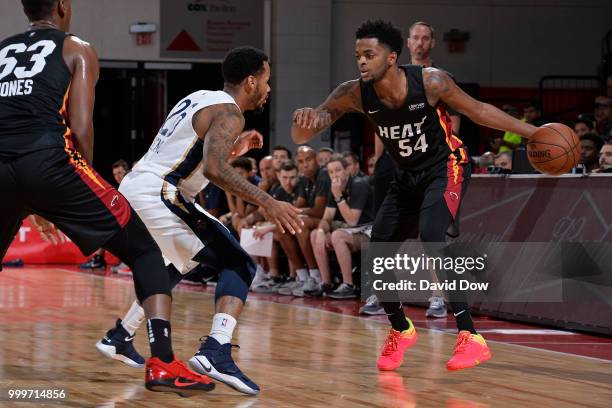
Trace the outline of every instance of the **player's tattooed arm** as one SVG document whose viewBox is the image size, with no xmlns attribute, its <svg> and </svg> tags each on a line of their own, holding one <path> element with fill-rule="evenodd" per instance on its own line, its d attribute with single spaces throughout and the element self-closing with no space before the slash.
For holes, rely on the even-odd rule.
<svg viewBox="0 0 612 408">
<path fill-rule="evenodd" d="M 328 97 L 321 105 L 316 108 L 305 107 L 295 110 L 293 116 L 293 123 L 291 133 L 294 142 L 298 144 L 305 143 L 333 124 L 337 120 L 345 113 L 350 112 L 363 112 L 361 100 L 361 94 L 358 80 L 352 80 L 340 84 Z"/>
<path fill-rule="evenodd" d="M 426 95 L 428 102 L 431 106 L 436 106 L 439 102 L 443 102 L 455 110 L 463 114 L 480 125 L 495 129 L 513 132 L 528 138 L 538 129 L 534 126 L 523 122 L 509 115 L 492 105 L 477 100 L 471 97 L 458 87 L 452 79 L 444 72 L 435 68 L 423 68 L 423 81 Z"/>
<path fill-rule="evenodd" d="M 234 143 L 244 127 L 244 118 L 238 108 L 232 105 L 225 104 L 215 106 L 210 125 L 204 136 L 203 166 L 205 176 L 222 189 L 258 206 L 264 206 L 271 198 L 267 193 L 251 183 L 229 164 Z"/>
</svg>

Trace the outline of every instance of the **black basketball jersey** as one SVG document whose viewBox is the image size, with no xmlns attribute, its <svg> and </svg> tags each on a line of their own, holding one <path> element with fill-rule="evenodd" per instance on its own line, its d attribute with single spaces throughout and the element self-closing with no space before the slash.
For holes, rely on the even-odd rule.
<svg viewBox="0 0 612 408">
<path fill-rule="evenodd" d="M 453 160 L 457 163 L 464 162 L 467 158 L 462 141 L 452 134 L 452 124 L 444 103 L 440 102 L 434 107 L 430 106 L 427 100 L 423 83 L 422 67 L 417 65 L 403 65 L 399 67 L 404 70 L 407 78 L 408 94 L 403 106 L 397 109 L 391 109 L 387 107 L 380 101 L 372 84 L 360 82 L 362 104 L 364 112 L 374 124 L 378 135 L 398 168 L 407 170 L 418 171 L 424 170 L 444 161 Z"/>
<path fill-rule="evenodd" d="M 65 103 L 71 79 L 71 75 L 63 57 L 63 46 L 67 33 L 54 29 L 39 29 L 12 36 L 0 42 L 0 157 L 12 157 L 47 148 L 65 146 L 64 137 L 70 133 L 66 123 L 66 114 Z"/>
</svg>

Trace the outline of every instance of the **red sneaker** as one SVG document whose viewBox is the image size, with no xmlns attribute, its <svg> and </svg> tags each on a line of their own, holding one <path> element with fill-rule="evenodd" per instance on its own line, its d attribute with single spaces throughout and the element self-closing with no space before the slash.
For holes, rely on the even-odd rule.
<svg viewBox="0 0 612 408">
<path fill-rule="evenodd" d="M 490 359 L 492 355 L 483 337 L 479 334 L 473 334 L 468 331 L 461 331 L 458 336 L 452 358 L 446 364 L 448 370 L 453 371 L 473 367 Z"/>
<path fill-rule="evenodd" d="M 196 373 L 190 370 L 185 363 L 175 358 L 171 363 L 166 363 L 155 357 L 151 357 L 146 360 L 146 364 L 145 387 L 150 391 L 163 392 L 174 392 L 183 397 L 188 397 L 203 391 L 210 391 L 214 389 L 215 385 L 210 378 Z"/>
<path fill-rule="evenodd" d="M 410 328 L 402 332 L 391 329 L 389 333 L 377 362 L 377 366 L 379 370 L 386 371 L 394 370 L 401 366 L 404 356 L 405 351 L 416 343 L 417 337 L 417 333 L 414 326 L 411 321 L 407 319 L 410 325 Z"/>
</svg>

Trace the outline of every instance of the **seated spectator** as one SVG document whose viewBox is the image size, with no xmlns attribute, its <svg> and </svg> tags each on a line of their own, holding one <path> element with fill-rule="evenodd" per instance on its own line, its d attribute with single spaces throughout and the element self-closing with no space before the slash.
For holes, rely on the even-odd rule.
<svg viewBox="0 0 612 408">
<path fill-rule="evenodd" d="M 258 185 L 261 189 L 269 193 L 278 185 L 278 177 L 276 171 L 274 167 L 274 158 L 270 155 L 261 159 L 259 163 L 259 171 L 261 179 L 260 183 Z"/>
<path fill-rule="evenodd" d="M 524 115 L 524 119 L 526 122 L 535 126 L 540 126 L 545 123 L 542 117 L 542 106 L 540 102 L 536 100 L 532 100 L 525 106 L 523 111 Z"/>
<path fill-rule="evenodd" d="M 291 293 L 295 296 L 304 296 L 304 289 L 313 289 L 321 281 L 321 277 L 310 241 L 310 232 L 318 226 L 326 206 L 330 187 L 330 182 L 327 170 L 317 165 L 315 152 L 310 146 L 300 146 L 297 151 L 296 158 L 300 176 L 297 188 L 297 198 L 295 206 L 302 209 L 302 222 L 303 220 L 302 232 L 295 235 L 285 234 L 279 237 L 280 244 L 290 260 L 295 258 L 295 264 L 303 257 L 302 266 L 305 262 L 307 269 L 300 265 L 296 271 L 297 281 Z M 300 252 L 295 253 L 296 241 Z"/>
<path fill-rule="evenodd" d="M 367 164 L 367 173 L 370 177 L 371 179 L 374 174 L 376 162 L 376 157 L 375 155 L 371 155 L 368 159 Z"/>
<path fill-rule="evenodd" d="M 229 212 L 229 208 L 226 196 L 225 191 L 223 190 L 213 183 L 209 183 L 199 194 L 199 199 L 200 203 L 205 210 L 218 219 L 223 215 Z"/>
<path fill-rule="evenodd" d="M 522 142 L 522 136 L 508 131 L 506 131 L 501 139 L 499 143 L 498 153 L 501 153 L 515 150 Z M 521 118 L 520 110 L 516 107 L 512 105 L 507 104 L 502 107 L 503 111 L 516 118 L 519 119 Z"/>
<path fill-rule="evenodd" d="M 303 261 L 300 255 L 299 248 L 295 240 L 289 241 L 289 246 L 285 251 L 289 259 L 290 273 L 290 279 L 286 282 L 282 282 L 277 265 L 276 254 L 274 250 L 272 255 L 268 260 L 270 267 L 270 274 L 269 278 L 264 280 L 259 283 L 252 286 L 254 292 L 261 293 L 275 293 L 286 287 L 292 289 L 285 294 L 291 294 L 293 289 L 290 284 L 295 282 L 295 277 L 298 269 L 303 269 Z M 297 199 L 298 169 L 293 161 L 287 160 L 281 167 L 279 176 L 280 184 L 271 194 L 274 199 L 295 204 Z M 277 231 L 277 225 L 269 222 L 264 222 L 257 225 L 254 232 L 254 237 L 259 238 L 268 233 L 274 233 L 274 242 L 286 242 L 280 238 L 289 233 L 283 234 Z"/>
<path fill-rule="evenodd" d="M 597 133 L 603 134 L 607 133 L 607 127 L 611 124 L 612 120 L 612 98 L 605 96 L 598 96 L 595 100 L 594 116 L 596 121 L 596 127 Z"/>
<path fill-rule="evenodd" d="M 595 172 L 602 173 L 612 173 L 612 142 L 608 141 L 601 148 L 599 155 L 599 169 L 593 171 Z"/>
<path fill-rule="evenodd" d="M 243 221 L 249 213 L 255 211 L 256 207 L 249 204 L 239 197 L 226 193 L 231 213 L 231 223 L 234 230 L 239 237 L 243 225 Z M 238 170 L 241 175 L 252 183 L 257 185 L 257 180 L 251 179 L 252 167 L 251 161 L 246 157 L 238 157 L 232 161 L 231 166 Z"/>
<path fill-rule="evenodd" d="M 595 128 L 595 121 L 593 116 L 589 114 L 579 114 L 574 124 L 574 131 L 579 137 L 586 133 L 590 132 L 594 132 Z"/>
<path fill-rule="evenodd" d="M 279 145 L 272 148 L 273 167 L 277 173 L 279 172 L 281 167 L 284 162 L 292 158 L 292 155 L 288 148 L 283 146 Z"/>
<path fill-rule="evenodd" d="M 347 164 L 347 170 L 352 177 L 367 177 L 367 175 L 361 171 L 360 166 L 360 162 L 359 155 L 356 153 L 351 151 L 347 151 L 342 154 L 343 158 Z"/>
<path fill-rule="evenodd" d="M 608 76 L 606 82 L 606 90 L 607 90 L 606 94 L 608 98 L 612 98 L 612 74 Z"/>
<path fill-rule="evenodd" d="M 595 133 L 586 133 L 580 137 L 581 149 L 582 147 L 581 156 L 581 160 L 580 162 L 584 167 L 586 173 L 590 173 L 595 170 L 599 168 L 598 156 L 601 149 L 604 144 L 604 140 Z"/>
<path fill-rule="evenodd" d="M 325 292 L 331 299 L 346 299 L 358 297 L 358 289 L 353 285 L 352 268 L 352 253 L 361 251 L 361 244 L 368 241 L 371 230 L 371 224 L 375 215 L 373 205 L 373 194 L 367 179 L 360 177 L 351 176 L 349 172 L 349 165 L 341 155 L 333 155 L 327 165 L 327 169 L 331 180 L 331 186 L 326 209 L 317 229 L 312 232 L 310 238 L 314 249 L 318 267 L 321 273 L 321 281 L 312 289 L 304 289 L 304 294 L 308 296 L 322 296 Z M 328 252 L 329 248 L 334 250 L 341 270 L 343 282 L 336 290 L 332 291 L 332 283 Z"/>
<path fill-rule="evenodd" d="M 512 153 L 510 152 L 504 152 L 499 154 L 495 157 L 494 166 L 499 169 L 506 170 L 501 172 L 503 173 L 508 172 L 509 174 L 512 170 Z"/>
<path fill-rule="evenodd" d="M 252 170 L 249 176 L 249 180 L 256 185 L 259 185 L 261 178 L 257 173 L 258 168 L 256 159 L 251 157 L 247 157 L 251 163 Z"/>
<path fill-rule="evenodd" d="M 317 155 L 317 163 L 319 167 L 325 167 L 331 156 L 335 153 L 333 149 L 328 147 L 323 147 L 318 150 Z"/>
</svg>

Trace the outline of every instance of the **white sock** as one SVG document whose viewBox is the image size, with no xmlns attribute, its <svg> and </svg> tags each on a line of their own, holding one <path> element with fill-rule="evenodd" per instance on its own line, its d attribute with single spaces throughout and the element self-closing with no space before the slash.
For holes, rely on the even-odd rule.
<svg viewBox="0 0 612 408">
<path fill-rule="evenodd" d="M 145 318 L 144 310 L 135 300 L 132 305 L 124 317 L 121 323 L 125 330 L 132 336 L 134 335 L 136 331 L 143 322 Z"/>
<path fill-rule="evenodd" d="M 305 281 L 307 280 L 309 276 L 308 271 L 307 269 L 297 269 L 296 272 L 298 281 Z"/>
<path fill-rule="evenodd" d="M 237 323 L 236 319 L 229 314 L 221 313 L 216 313 L 213 318 L 212 328 L 211 329 L 210 336 L 217 340 L 221 344 L 225 344 L 231 342 L 233 331 Z"/>
<path fill-rule="evenodd" d="M 317 284 L 321 282 L 322 278 L 319 269 L 309 269 L 310 278 L 311 276 L 315 281 Z"/>
</svg>

